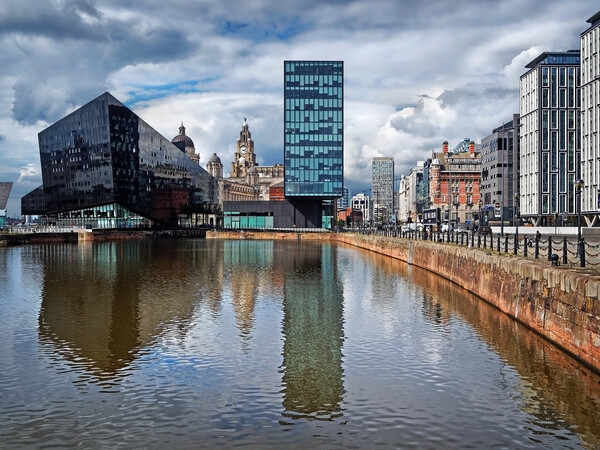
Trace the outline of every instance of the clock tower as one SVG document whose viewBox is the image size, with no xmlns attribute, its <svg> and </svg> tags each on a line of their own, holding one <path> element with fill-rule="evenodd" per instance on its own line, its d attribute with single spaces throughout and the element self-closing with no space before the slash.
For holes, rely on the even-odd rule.
<svg viewBox="0 0 600 450">
<path fill-rule="evenodd" d="M 240 136 L 237 140 L 236 150 L 232 164 L 231 177 L 238 178 L 245 177 L 249 168 L 254 167 L 256 164 L 255 160 L 254 145 L 246 118 L 245 117 L 240 134 Z"/>
</svg>

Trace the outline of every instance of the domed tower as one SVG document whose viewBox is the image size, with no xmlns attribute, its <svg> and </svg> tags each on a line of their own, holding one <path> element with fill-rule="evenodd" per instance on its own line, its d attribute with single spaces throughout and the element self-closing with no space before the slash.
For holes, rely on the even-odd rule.
<svg viewBox="0 0 600 450">
<path fill-rule="evenodd" d="M 220 159 L 215 152 L 211 157 L 210 157 L 206 167 L 207 171 L 216 179 L 223 179 L 223 165 Z"/>
<path fill-rule="evenodd" d="M 194 144 L 191 138 L 185 134 L 185 128 L 182 122 L 179 128 L 179 134 L 172 139 L 171 143 L 178 147 L 179 149 L 187 155 L 195 162 L 198 164 L 200 163 L 200 155 L 196 154 Z"/>
</svg>

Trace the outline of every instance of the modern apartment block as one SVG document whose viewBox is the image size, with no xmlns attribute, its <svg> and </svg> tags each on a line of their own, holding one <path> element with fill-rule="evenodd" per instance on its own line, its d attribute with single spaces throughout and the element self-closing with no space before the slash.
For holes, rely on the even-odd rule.
<svg viewBox="0 0 600 450">
<path fill-rule="evenodd" d="M 395 212 L 394 205 L 394 157 L 375 157 L 372 161 L 372 194 L 374 213 L 374 219 L 379 222 L 390 223 L 393 221 Z"/>
<path fill-rule="evenodd" d="M 591 25 L 588 29 L 581 34 L 581 45 L 580 49 L 581 61 L 581 178 L 585 181 L 581 196 L 581 210 L 590 227 L 596 225 L 599 217 L 600 201 L 600 72 L 600 11 L 586 21 Z"/>
<path fill-rule="evenodd" d="M 580 156 L 580 127 L 579 122 L 580 100 L 579 94 L 580 84 L 580 53 L 578 49 L 565 52 L 545 52 L 526 65 L 528 71 L 520 77 L 520 168 L 519 207 L 521 217 L 528 219 L 536 226 L 550 224 L 556 212 L 571 215 L 576 213 L 576 203 L 574 183 L 579 178 Z"/>
<path fill-rule="evenodd" d="M 514 114 L 512 119 L 494 130 L 490 135 L 482 139 L 481 146 L 481 178 L 480 191 L 484 208 L 490 207 L 494 211 L 495 219 L 499 221 L 502 217 L 501 210 L 503 206 L 505 212 L 503 220 L 511 220 L 515 194 L 519 192 L 518 182 L 519 128 L 519 114 Z"/>
</svg>

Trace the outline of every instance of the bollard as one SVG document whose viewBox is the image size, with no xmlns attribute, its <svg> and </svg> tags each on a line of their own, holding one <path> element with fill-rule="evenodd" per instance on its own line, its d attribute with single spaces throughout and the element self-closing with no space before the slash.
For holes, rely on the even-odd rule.
<svg viewBox="0 0 600 450">
<path fill-rule="evenodd" d="M 483 248 L 486 249 L 487 247 L 487 236 L 488 235 L 484 234 L 483 239 Z"/>
<path fill-rule="evenodd" d="M 535 249 L 534 256 L 535 254 L 535 259 L 538 259 L 539 255 L 539 241 L 541 236 L 538 231 L 536 234 L 535 243 Z"/>
<path fill-rule="evenodd" d="M 583 237 L 579 243 L 580 266 L 580 267 L 584 267 L 586 266 L 585 253 L 585 242 Z"/>
<path fill-rule="evenodd" d="M 474 247 L 474 232 L 472 229 L 471 236 L 471 247 Z"/>
<path fill-rule="evenodd" d="M 513 251 L 514 255 L 517 255 L 518 253 L 518 236 L 519 235 L 515 234 L 514 245 L 514 247 Z"/>
<path fill-rule="evenodd" d="M 500 239 L 501 239 L 499 235 L 497 238 L 497 252 L 500 253 Z"/>
<path fill-rule="evenodd" d="M 481 236 L 482 235 L 478 234 L 478 238 L 477 243 L 478 248 L 481 248 Z"/>
<path fill-rule="evenodd" d="M 527 257 L 528 247 L 528 240 L 526 234 L 523 239 L 524 245 L 523 244 L 523 249 L 524 257 Z"/>
<path fill-rule="evenodd" d="M 547 257 L 548 261 L 551 261 L 552 249 L 552 238 L 550 235 L 548 238 L 548 255 Z"/>
<path fill-rule="evenodd" d="M 464 233 L 461 233 L 460 243 L 462 247 L 463 244 L 464 246 Z"/>
<path fill-rule="evenodd" d="M 507 254 L 508 254 L 508 234 L 505 234 L 504 239 L 504 253 Z"/>
<path fill-rule="evenodd" d="M 563 251 L 562 262 L 563 264 L 567 264 L 568 263 L 567 246 L 567 238 L 566 235 L 563 239 Z"/>
<path fill-rule="evenodd" d="M 558 254 L 551 254 L 549 257 L 549 258 L 551 262 L 552 266 L 558 266 L 559 264 L 558 262 L 559 258 Z"/>
</svg>

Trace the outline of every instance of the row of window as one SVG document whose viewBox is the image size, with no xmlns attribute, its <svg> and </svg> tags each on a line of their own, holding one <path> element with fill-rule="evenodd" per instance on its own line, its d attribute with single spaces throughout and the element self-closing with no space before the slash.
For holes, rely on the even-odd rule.
<svg viewBox="0 0 600 450">
<path fill-rule="evenodd" d="M 571 87 L 580 86 L 580 67 L 559 67 L 561 68 L 553 67 L 542 67 L 542 86 L 547 87 L 549 86 L 554 87 L 558 86 L 563 87 Z"/>
</svg>

